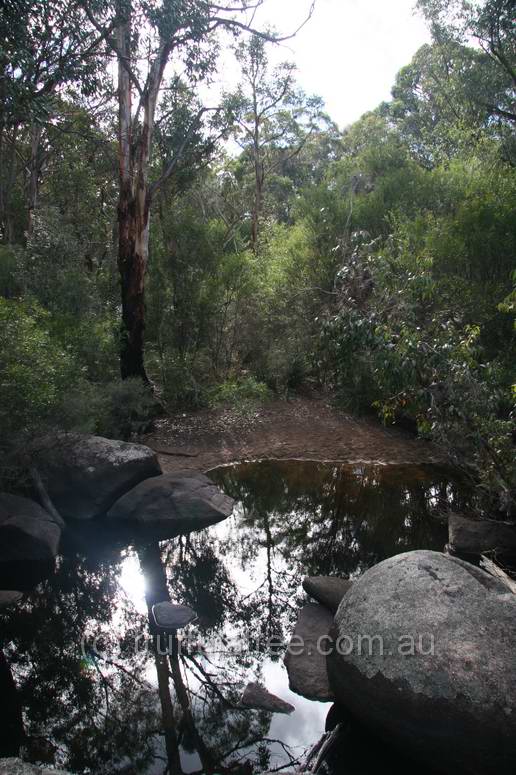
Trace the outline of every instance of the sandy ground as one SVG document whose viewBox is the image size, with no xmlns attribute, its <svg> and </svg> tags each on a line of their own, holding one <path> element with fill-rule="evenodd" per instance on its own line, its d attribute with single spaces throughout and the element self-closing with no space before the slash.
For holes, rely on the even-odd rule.
<svg viewBox="0 0 516 775">
<path fill-rule="evenodd" d="M 326 461 L 392 463 L 442 463 L 443 459 L 435 447 L 401 430 L 383 427 L 377 420 L 354 417 L 333 407 L 325 399 L 296 399 L 291 401 L 274 401 L 251 412 L 241 413 L 229 410 L 205 410 L 188 414 L 178 414 L 159 421 L 154 432 L 144 438 L 143 442 L 158 451 L 164 473 L 192 469 L 206 471 L 221 465 L 243 460 L 260 459 L 297 459 Z"/>
</svg>

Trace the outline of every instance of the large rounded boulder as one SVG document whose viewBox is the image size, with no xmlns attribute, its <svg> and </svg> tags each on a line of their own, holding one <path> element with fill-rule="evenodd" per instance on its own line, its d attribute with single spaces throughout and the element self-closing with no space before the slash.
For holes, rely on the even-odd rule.
<svg viewBox="0 0 516 775">
<path fill-rule="evenodd" d="M 479 520 L 452 513 L 449 517 L 448 523 L 449 529 L 449 543 L 453 550 L 460 554 L 471 555 L 476 555 L 495 552 L 498 557 L 516 558 L 516 524 L 486 519 Z"/>
<path fill-rule="evenodd" d="M 223 493 L 206 475 L 195 471 L 185 471 L 159 476 L 140 483 L 118 500 L 108 512 L 107 517 L 110 523 L 153 538 L 165 539 L 203 529 L 229 517 L 233 511 L 234 501 Z"/>
<path fill-rule="evenodd" d="M 29 499 L 6 493 L 0 493 L 0 590 L 29 590 L 51 571 L 58 551 L 61 534 L 61 526 L 37 503 Z"/>
<path fill-rule="evenodd" d="M 356 581 L 340 603 L 332 630 L 333 650 L 328 659 L 329 680 L 337 700 L 377 733 L 420 761 L 429 762 L 438 772 L 468 775 L 511 775 L 516 771 L 516 598 L 503 584 L 478 568 L 455 558 L 429 551 L 418 551 L 397 556 L 378 564 Z"/>
<path fill-rule="evenodd" d="M 162 474 L 156 453 L 147 446 L 76 433 L 62 433 L 41 439 L 31 445 L 30 452 L 52 502 L 65 520 L 84 520 L 101 516 L 126 492 L 142 481 Z"/>
</svg>

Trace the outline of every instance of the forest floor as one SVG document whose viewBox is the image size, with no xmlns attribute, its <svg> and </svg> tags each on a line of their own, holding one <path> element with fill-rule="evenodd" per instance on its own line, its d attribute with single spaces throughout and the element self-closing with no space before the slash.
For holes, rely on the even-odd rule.
<svg viewBox="0 0 516 775">
<path fill-rule="evenodd" d="M 167 473 L 188 469 L 207 471 L 218 466 L 242 460 L 275 459 L 294 459 L 391 464 L 415 463 L 423 464 L 444 462 L 438 449 L 402 430 L 383 427 L 377 420 L 353 416 L 332 406 L 327 399 L 297 399 L 286 401 L 273 401 L 250 411 L 215 409 L 176 414 L 160 420 L 152 433 L 142 440 L 158 452 L 163 471 Z"/>
</svg>

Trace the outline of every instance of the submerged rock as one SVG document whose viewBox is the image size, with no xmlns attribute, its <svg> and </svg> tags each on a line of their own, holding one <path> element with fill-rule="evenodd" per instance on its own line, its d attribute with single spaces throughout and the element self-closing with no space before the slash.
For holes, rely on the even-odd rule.
<svg viewBox="0 0 516 775">
<path fill-rule="evenodd" d="M 142 481 L 162 473 L 156 454 L 146 446 L 75 433 L 63 433 L 33 442 L 30 451 L 53 504 L 64 519 L 91 519 L 102 515 L 126 492 Z"/>
<path fill-rule="evenodd" d="M 472 519 L 456 514 L 451 514 L 449 518 L 449 543 L 455 552 L 467 554 L 481 554 L 493 551 L 500 555 L 516 556 L 516 524 L 489 520 Z"/>
<path fill-rule="evenodd" d="M 231 515 L 233 509 L 234 501 L 223 493 L 208 477 L 201 473 L 193 471 L 187 471 L 163 475 L 142 482 L 117 501 L 106 515 L 111 522 L 125 522 L 145 529 L 145 533 L 164 539 L 202 529 L 225 519 Z"/>
<path fill-rule="evenodd" d="M 17 589 L 24 590 L 30 589 L 36 583 L 52 568 L 58 550 L 61 533 L 61 528 L 41 506 L 30 499 L 0 492 L 0 588 L 7 590 Z"/>
<path fill-rule="evenodd" d="M 249 683 L 246 688 L 241 699 L 240 705 L 246 709 L 263 710 L 273 713 L 290 714 L 295 710 L 294 706 L 269 692 L 262 686 L 257 683 Z"/>
<path fill-rule="evenodd" d="M 315 600 L 329 609 L 332 613 L 336 612 L 343 597 L 351 587 L 353 582 L 347 579 L 337 577 L 325 576 L 319 576 L 317 577 L 304 577 L 302 584 L 304 589 L 307 594 Z"/>
<path fill-rule="evenodd" d="M 23 593 L 19 591 L 14 591 L 0 590 L 0 609 L 3 608 L 18 604 L 23 598 Z"/>
<path fill-rule="evenodd" d="M 72 775 L 71 773 L 60 770 L 39 767 L 22 761 L 18 758 L 4 758 L 0 760 L 0 775 Z"/>
<path fill-rule="evenodd" d="M 325 702 L 333 701 L 334 696 L 329 684 L 326 661 L 328 650 L 329 640 L 328 636 L 333 620 L 331 613 L 321 605 L 314 603 L 309 603 L 301 609 L 291 641 L 287 649 L 284 662 L 288 673 L 290 690 L 310 700 Z"/>
<path fill-rule="evenodd" d="M 512 775 L 516 769 L 516 599 L 503 584 L 476 567 L 455 558 L 429 551 L 416 551 L 394 557 L 372 568 L 356 581 L 339 606 L 332 631 L 335 647 L 328 659 L 329 680 L 337 700 L 366 725 L 422 762 L 431 762 L 438 772 L 474 775 Z"/>
<path fill-rule="evenodd" d="M 372 736 L 371 731 L 353 717 L 340 706 L 332 706 L 326 724 L 326 733 L 308 753 L 301 772 L 312 773 L 316 775 L 373 775 L 381 774 L 410 775 L 436 775 L 435 771 L 420 763 L 415 766 L 414 760 L 404 755 L 387 743 Z"/>
<path fill-rule="evenodd" d="M 185 627 L 197 619 L 197 613 L 191 608 L 184 605 L 178 605 L 168 601 L 155 604 L 152 608 L 152 612 L 156 626 L 161 630 L 174 632 Z"/>
</svg>

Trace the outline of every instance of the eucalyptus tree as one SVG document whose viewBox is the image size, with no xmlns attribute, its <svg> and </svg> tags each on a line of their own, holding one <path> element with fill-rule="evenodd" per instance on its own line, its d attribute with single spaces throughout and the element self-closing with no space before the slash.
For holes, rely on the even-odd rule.
<svg viewBox="0 0 516 775">
<path fill-rule="evenodd" d="M 482 0 L 478 2 L 467 0 L 418 0 L 417 5 L 431 25 L 434 38 L 438 43 L 454 42 L 468 45 L 474 42 L 484 54 L 482 65 L 485 71 L 489 71 L 489 64 L 493 66 L 501 82 L 495 100 L 487 101 L 480 90 L 479 98 L 493 114 L 512 123 L 516 122 L 516 39 L 515 30 L 516 4 L 515 0 Z"/>
<path fill-rule="evenodd" d="M 453 157 L 462 150 L 467 150 L 483 135 L 497 135 L 500 131 L 499 121 L 495 112 L 489 107 L 498 102 L 500 95 L 506 85 L 500 83 L 500 74 L 481 51 L 452 41 L 423 45 L 416 53 L 411 62 L 400 70 L 392 90 L 392 102 L 381 107 L 380 111 L 393 120 L 415 158 L 426 167 L 430 168 Z"/>
<path fill-rule="evenodd" d="M 51 122 L 58 96 L 71 87 L 77 95 L 90 96 L 96 93 L 104 79 L 101 67 L 105 36 L 111 32 L 109 28 L 100 33 L 88 23 L 83 9 L 77 0 L 4 0 L 0 17 L 0 214 L 3 241 L 12 241 L 14 236 L 12 195 L 19 164 L 27 176 L 26 206 L 28 211 L 26 227 L 31 231 L 34 211 L 37 203 L 38 186 L 41 169 L 41 141 L 44 126 Z"/>
<path fill-rule="evenodd" d="M 184 130 L 182 139 L 175 152 L 157 175 L 152 175 L 153 142 L 155 138 L 157 122 L 160 118 L 163 94 L 176 80 L 178 71 L 183 71 L 183 78 L 193 91 L 202 82 L 208 81 L 216 66 L 221 30 L 237 35 L 243 31 L 252 31 L 252 19 L 265 0 L 229 0 L 219 3 L 208 0 L 164 0 L 160 3 L 141 0 L 102 0 L 98 2 L 83 0 L 83 7 L 91 25 L 105 40 L 116 62 L 118 89 L 118 147 L 119 157 L 118 258 L 122 298 L 121 373 L 123 378 L 139 377 L 148 382 L 144 362 L 145 296 L 145 276 L 148 262 L 150 217 L 153 200 L 164 183 L 174 174 L 200 127 L 209 123 L 209 116 L 218 113 L 217 106 L 203 105 Z M 271 40 L 279 40 L 276 35 L 257 31 L 258 35 Z"/>
<path fill-rule="evenodd" d="M 234 137 L 249 160 L 253 170 L 254 190 L 251 211 L 251 248 L 256 251 L 258 244 L 260 220 L 263 210 L 266 182 L 281 166 L 300 153 L 310 136 L 318 126 L 322 115 L 323 101 L 318 97 L 309 97 L 296 87 L 294 63 L 284 62 L 275 67 L 271 67 L 266 46 L 267 40 L 261 35 L 254 34 L 250 39 L 240 42 L 235 51 L 241 70 L 242 81 L 239 88 L 240 108 L 236 121 Z"/>
</svg>

